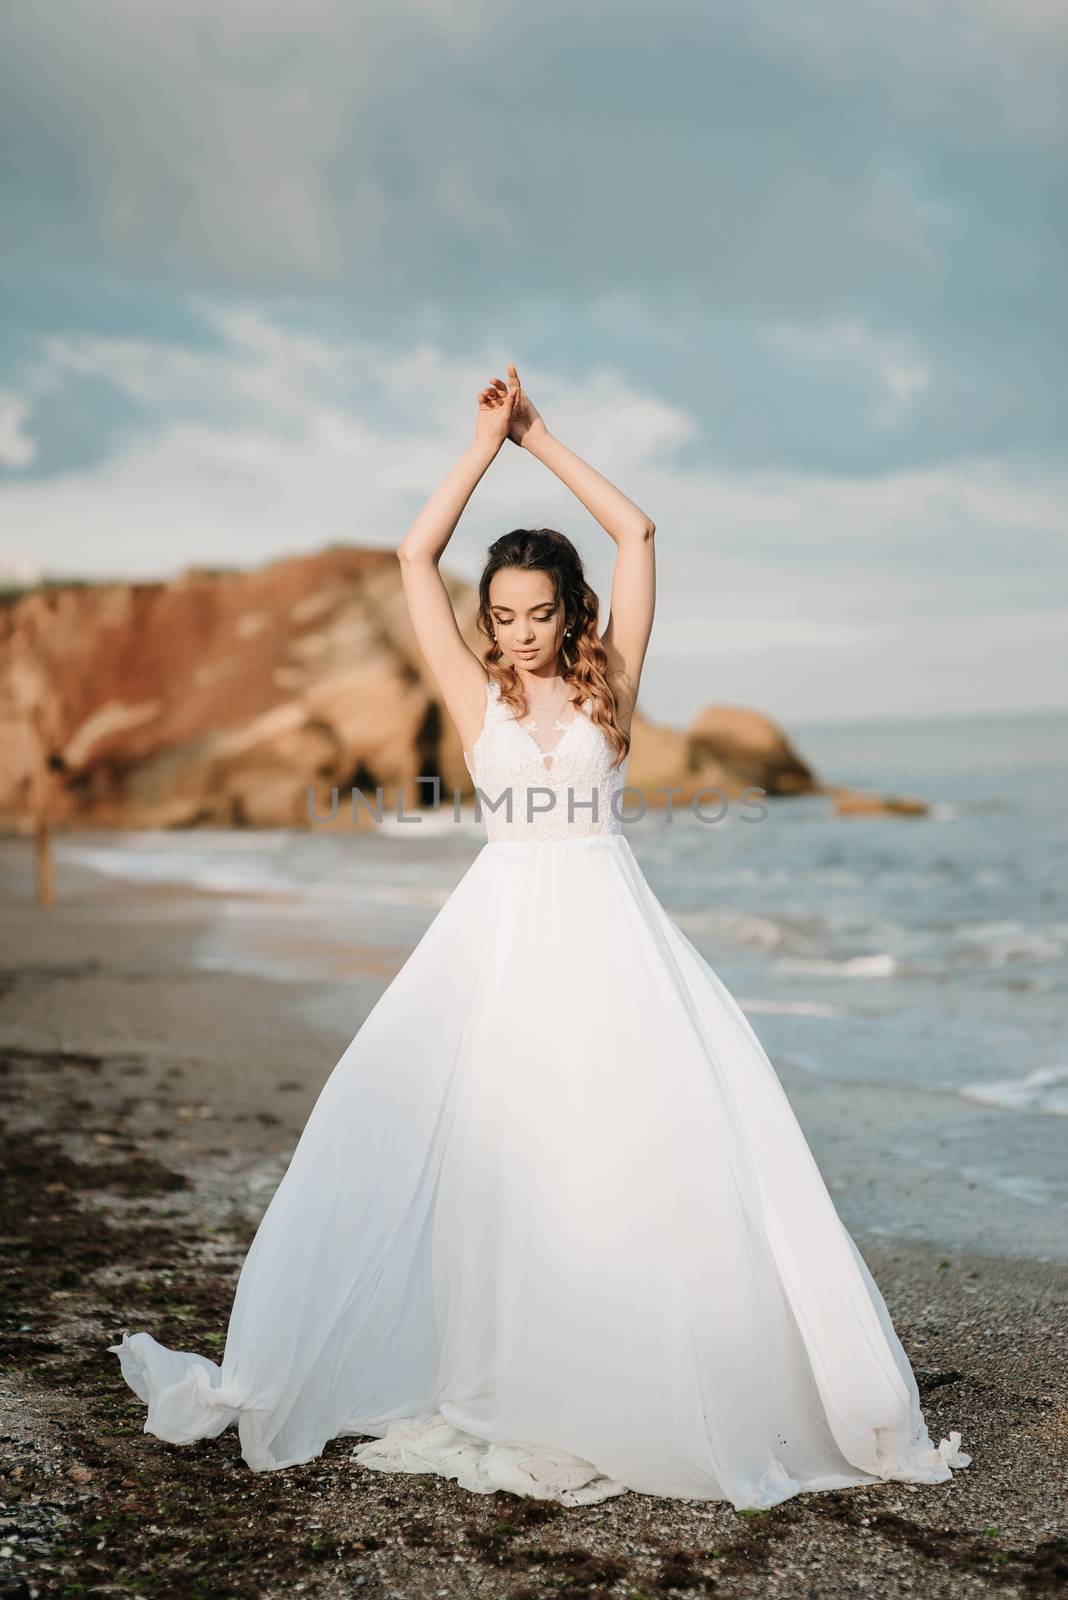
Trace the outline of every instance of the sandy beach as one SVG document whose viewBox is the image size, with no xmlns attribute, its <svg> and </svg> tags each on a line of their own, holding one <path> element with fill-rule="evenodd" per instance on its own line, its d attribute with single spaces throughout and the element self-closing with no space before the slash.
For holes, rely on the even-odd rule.
<svg viewBox="0 0 1068 1600">
<path fill-rule="evenodd" d="M 126 1389 L 107 1344 L 142 1327 L 173 1346 L 219 1356 L 239 1264 L 321 1086 L 405 950 L 404 945 L 356 944 L 349 950 L 344 1004 L 336 985 L 203 968 L 190 959 L 222 913 L 224 897 L 191 888 L 108 880 L 91 871 L 63 870 L 57 906 L 35 906 L 26 841 L 0 840 L 0 1052 L 5 1129 L 4 1595 L 315 1596 L 601 1597 L 686 1592 L 773 1596 L 1035 1594 L 1060 1590 L 1068 1579 L 1068 1316 L 1068 1267 L 1060 1263 L 857 1235 L 916 1369 L 933 1438 L 959 1427 L 973 1464 L 942 1486 L 891 1485 L 799 1497 L 769 1512 L 739 1515 L 729 1505 L 628 1495 L 585 1510 L 469 1492 L 434 1476 L 379 1475 L 350 1462 L 354 1439 L 335 1439 L 316 1463 L 256 1476 L 239 1457 L 235 1431 L 181 1450 L 142 1434 L 143 1408 Z"/>
</svg>

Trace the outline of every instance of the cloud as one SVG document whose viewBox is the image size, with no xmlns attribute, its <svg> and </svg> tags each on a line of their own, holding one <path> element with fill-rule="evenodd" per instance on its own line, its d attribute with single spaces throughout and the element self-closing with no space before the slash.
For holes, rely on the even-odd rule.
<svg viewBox="0 0 1068 1600">
<path fill-rule="evenodd" d="M 0 20 L 7 108 L 2 121 L 10 174 L 31 178 L 37 199 L 45 196 L 49 177 L 61 185 L 69 221 L 91 232 L 109 259 L 164 274 L 206 270 L 219 282 L 328 283 L 359 270 L 360 261 L 381 253 L 403 224 L 410 200 L 390 183 L 388 145 L 371 143 L 364 115 L 371 106 L 388 116 L 391 78 L 406 51 L 417 61 L 468 54 L 482 24 L 478 2 L 437 6 L 413 0 L 395 6 L 368 0 L 355 9 L 341 0 L 302 0 L 302 5 L 237 0 L 223 7 L 199 0 L 146 8 L 133 0 L 100 0 L 90 15 L 13 0 Z M 399 118 L 391 142 L 428 165 L 439 211 L 465 232 L 499 228 L 501 216 L 409 121 Z"/>
<path fill-rule="evenodd" d="M 592 367 L 599 345 L 639 388 L 660 389 L 713 428 L 731 465 L 868 472 L 997 450 L 1059 451 L 1068 413 L 1056 340 L 1068 254 L 1059 195 L 1067 29 L 1057 7 L 997 0 L 774 3 L 753 7 L 669 0 L 655 23 L 633 4 L 499 8 L 477 0 L 288 4 L 191 0 L 159 7 L 113 0 L 82 10 L 11 0 L 0 12 L 0 130 L 7 195 L 0 235 L 20 283 L 74 265 L 57 317 L 98 277 L 118 273 L 105 302 L 134 301 L 139 285 L 331 307 L 341 330 L 402 349 L 420 334 L 452 356 L 491 346 L 545 355 L 573 379 Z"/>
<path fill-rule="evenodd" d="M 796 355 L 828 365 L 856 364 L 870 373 L 882 392 L 880 401 L 872 411 L 871 420 L 876 427 L 894 426 L 905 420 L 915 399 L 931 386 L 932 368 L 925 356 L 912 341 L 881 336 L 856 315 L 825 326 L 770 326 L 767 331 L 768 340 Z"/>
<path fill-rule="evenodd" d="M 877 627 L 787 624 L 781 632 L 769 620 L 762 626 L 727 624 L 710 617 L 704 639 L 694 638 L 692 650 L 675 650 L 676 626 L 657 626 L 642 682 L 643 701 L 682 722 L 709 699 L 770 709 L 787 723 L 936 717 L 953 713 L 994 714 L 1022 709 L 1064 711 L 1063 685 L 1068 679 L 1068 608 L 1056 607 L 1044 613 L 1000 608 L 932 622 L 904 614 Z"/>
<path fill-rule="evenodd" d="M 476 392 L 496 367 L 490 351 L 455 359 L 425 340 L 404 348 L 316 335 L 253 304 L 217 305 L 202 299 L 197 306 L 215 341 L 201 347 L 150 340 L 65 335 L 46 338 L 34 357 L 37 386 L 106 385 L 137 406 L 137 424 L 128 424 L 112 452 L 88 469 L 0 485 L 3 522 L 55 568 L 146 574 L 171 572 L 179 563 L 217 558 L 243 564 L 341 537 L 393 546 L 424 499 L 472 437 Z M 926 469 L 856 477 L 790 471 L 734 472 L 690 456 L 702 430 L 695 415 L 638 388 L 602 362 L 574 381 L 547 365 L 525 366 L 521 375 L 555 431 L 617 481 L 669 532 L 665 544 L 685 553 L 686 585 L 726 573 L 734 605 L 759 598 L 765 610 L 778 594 L 792 608 L 811 586 L 824 592 L 847 575 L 852 602 L 870 615 L 899 603 L 903 585 L 915 601 L 928 585 L 940 611 L 1006 586 L 1040 600 L 1065 551 L 1065 474 L 974 458 Z M 483 481 L 457 536 L 455 552 L 472 566 L 479 546 L 526 512 L 580 530 L 597 563 L 607 541 L 566 489 L 528 457 L 509 448 Z"/>
<path fill-rule="evenodd" d="M 19 395 L 0 390 L 0 465 L 17 469 L 25 466 L 34 460 L 37 452 L 35 441 L 27 432 L 25 426 L 30 414 L 30 404 Z"/>
<path fill-rule="evenodd" d="M 959 136 L 983 144 L 993 136 L 1025 143 L 1057 144 L 1068 131 L 1068 102 L 1063 92 L 1068 58 L 1068 13 L 1060 0 L 942 0 L 934 7 L 925 0 L 884 0 L 857 6 L 833 0 L 809 0 L 803 7 L 784 2 L 754 10 L 753 37 L 767 53 L 783 58 L 832 89 L 853 86 L 896 106 L 911 123 L 951 129 Z"/>
<path fill-rule="evenodd" d="M 0 485 L 2 523 L 56 569 L 163 576 L 182 561 L 227 560 L 241 565 L 345 536 L 363 542 L 395 544 L 426 493 L 472 438 L 477 392 L 493 369 L 489 355 L 455 362 L 425 343 L 400 352 L 367 343 L 342 344 L 285 327 L 255 307 L 200 305 L 219 343 L 204 349 L 139 339 L 57 336 L 45 339 L 33 358 L 39 383 L 104 383 L 139 407 L 139 422 L 126 430 L 115 451 L 88 469 Z M 593 371 L 579 389 L 531 366 L 523 374 L 564 428 L 583 429 L 593 447 L 638 467 L 688 440 L 693 424 L 679 409 L 634 391 L 607 370 Z M 515 513 L 499 472 L 480 498 L 498 520 Z"/>
<path fill-rule="evenodd" d="M 106 0 L 87 10 L 13 0 L 0 10 L 0 237 L 7 322 L 0 322 L 0 496 L 7 547 L 58 571 L 163 574 L 190 560 L 249 562 L 341 537 L 393 544 L 466 438 L 474 390 L 511 357 L 564 436 L 640 501 L 666 530 L 660 638 L 674 628 L 673 694 L 709 615 L 725 619 L 719 643 L 776 627 L 813 661 L 849 657 L 861 685 L 877 676 L 882 630 L 908 615 L 935 639 L 939 618 L 1043 614 L 1064 578 L 1066 396 L 1060 354 L 1067 232 L 1061 204 L 1068 14 L 1052 0 L 880 0 L 743 7 L 716 0 L 669 0 L 656 14 L 623 0 L 505 9 L 482 0 L 257 0 L 182 0 L 160 7 Z M 609 567 L 605 538 L 560 486 L 525 457 L 504 457 L 478 491 L 450 553 L 468 573 L 500 527 L 536 517 L 579 533 L 603 595 Z"/>
<path fill-rule="evenodd" d="M 1046 146 L 1065 126 L 1063 21 L 1054 9 L 959 0 L 934 8 L 915 1 L 871 4 L 665 5 L 654 28 L 644 8 L 597 1 L 579 9 L 551 1 L 532 12 L 466 0 L 445 4 L 324 1 L 215 5 L 199 0 L 148 8 L 134 0 L 101 0 L 90 11 L 10 0 L 0 20 L 6 110 L 0 115 L 9 173 L 41 203 L 20 219 L 32 242 L 39 227 L 86 229 L 112 262 L 248 286 L 350 284 L 385 300 L 425 284 L 428 264 L 450 300 L 485 293 L 477 250 L 496 247 L 498 302 L 509 286 L 571 289 L 588 298 L 609 275 L 626 284 L 713 292 L 720 304 L 801 311 L 827 306 L 845 287 L 880 286 L 896 275 L 919 286 L 936 284 L 959 198 L 938 168 L 949 152 L 984 149 L 992 137 Z"/>
</svg>

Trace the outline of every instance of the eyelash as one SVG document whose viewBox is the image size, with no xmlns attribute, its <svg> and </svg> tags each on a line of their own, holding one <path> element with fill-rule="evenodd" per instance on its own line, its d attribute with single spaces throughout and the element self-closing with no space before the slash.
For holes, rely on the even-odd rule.
<svg viewBox="0 0 1068 1600">
<path fill-rule="evenodd" d="M 537 616 L 532 619 L 536 622 L 546 623 L 552 619 L 552 613 L 541 616 Z M 497 619 L 503 627 L 510 625 L 516 619 L 503 619 L 499 617 Z"/>
</svg>

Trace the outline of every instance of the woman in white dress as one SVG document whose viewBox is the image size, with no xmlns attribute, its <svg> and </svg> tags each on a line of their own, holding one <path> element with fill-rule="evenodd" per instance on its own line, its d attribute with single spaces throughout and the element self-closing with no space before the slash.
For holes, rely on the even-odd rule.
<svg viewBox="0 0 1068 1600">
<path fill-rule="evenodd" d="M 653 895 L 620 828 L 630 723 L 654 612 L 654 525 L 638 507 L 548 432 L 512 367 L 479 395 L 475 440 L 424 507 L 398 550 L 418 642 L 461 736 L 486 821 L 487 841 L 328 1077 L 242 1267 L 221 1365 L 137 1333 L 112 1346 L 126 1380 L 148 1407 L 145 1431 L 180 1445 L 237 1424 L 244 1460 L 259 1471 L 310 1461 L 340 1434 L 363 1438 L 352 1454 L 364 1469 L 436 1473 L 478 1493 L 500 1489 L 577 1506 L 629 1491 L 766 1508 L 799 1493 L 894 1479 L 937 1484 L 968 1463 L 956 1431 L 935 1447 L 922 1415 L 915 1378 L 876 1284 L 838 1216 L 776 1074 L 738 1003 Z M 508 440 L 534 454 L 572 490 L 617 544 L 608 627 L 599 634 L 597 602 L 572 543 L 552 530 L 516 530 L 493 544 L 480 589 L 481 657 L 462 638 L 437 566 L 474 487 Z"/>
</svg>

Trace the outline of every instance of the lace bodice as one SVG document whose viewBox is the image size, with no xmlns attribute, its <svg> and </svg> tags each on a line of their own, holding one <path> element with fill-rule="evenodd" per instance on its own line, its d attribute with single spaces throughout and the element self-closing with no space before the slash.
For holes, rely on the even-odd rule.
<svg viewBox="0 0 1068 1600">
<path fill-rule="evenodd" d="M 621 816 L 626 766 L 612 767 L 614 752 L 600 728 L 593 721 L 585 704 L 580 710 L 567 709 L 567 726 L 554 732 L 552 749 L 543 750 L 530 730 L 517 720 L 510 707 L 501 700 L 498 683 L 488 680 L 484 726 L 472 750 L 463 755 L 476 787 L 476 802 L 485 821 L 488 841 L 531 840 L 561 840 L 622 833 Z"/>
</svg>

